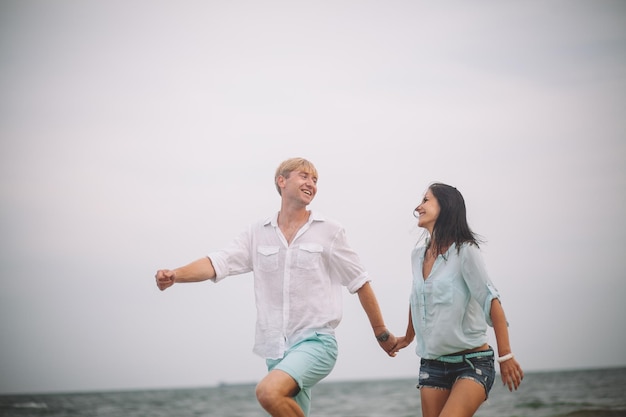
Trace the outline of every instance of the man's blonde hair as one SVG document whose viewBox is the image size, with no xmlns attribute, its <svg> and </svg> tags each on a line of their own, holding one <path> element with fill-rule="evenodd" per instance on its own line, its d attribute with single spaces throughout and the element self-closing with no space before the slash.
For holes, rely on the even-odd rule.
<svg viewBox="0 0 626 417">
<path fill-rule="evenodd" d="M 278 192 L 281 196 L 281 190 L 278 184 L 278 180 L 279 176 L 283 176 L 284 178 L 288 178 L 291 172 L 296 171 L 301 171 L 311 175 L 316 178 L 318 177 L 317 171 L 314 165 L 309 161 L 303 158 L 291 158 L 284 161 L 279 165 L 276 171 L 275 176 L 275 185 Z"/>
</svg>

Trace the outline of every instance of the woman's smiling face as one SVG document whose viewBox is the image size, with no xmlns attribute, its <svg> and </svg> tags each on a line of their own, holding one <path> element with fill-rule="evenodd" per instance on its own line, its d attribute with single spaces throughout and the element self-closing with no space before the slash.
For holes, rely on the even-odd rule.
<svg viewBox="0 0 626 417">
<path fill-rule="evenodd" d="M 422 201 L 415 210 L 418 218 L 418 226 L 425 228 L 432 234 L 433 229 L 440 212 L 440 208 L 439 204 L 437 200 L 429 189 L 425 194 Z"/>
</svg>

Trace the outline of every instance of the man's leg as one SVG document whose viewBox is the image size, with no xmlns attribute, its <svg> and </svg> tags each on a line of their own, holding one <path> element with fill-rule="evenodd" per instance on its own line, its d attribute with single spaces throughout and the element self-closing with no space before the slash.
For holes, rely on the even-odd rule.
<svg viewBox="0 0 626 417">
<path fill-rule="evenodd" d="M 270 359 L 266 360 L 268 366 L 269 374 L 257 385 L 257 398 L 263 407 L 273 416 L 302 416 L 306 417 L 309 413 L 312 387 L 329 374 L 335 365 L 337 354 L 337 343 L 333 335 L 316 333 L 310 337 L 296 344 L 287 351 L 282 359 Z M 299 408 L 298 414 L 292 410 L 294 406 Z"/>
<path fill-rule="evenodd" d="M 259 383 L 256 388 L 256 396 L 261 406 L 273 417 L 291 416 L 300 417 L 306 416 L 303 411 L 293 398 L 300 390 L 297 383 L 290 375 L 283 371 L 279 370 L 271 370 Z"/>
</svg>

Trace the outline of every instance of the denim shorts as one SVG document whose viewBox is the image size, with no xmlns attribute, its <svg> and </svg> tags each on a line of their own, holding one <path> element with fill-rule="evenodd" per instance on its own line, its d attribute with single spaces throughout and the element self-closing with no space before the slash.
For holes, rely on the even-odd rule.
<svg viewBox="0 0 626 417">
<path fill-rule="evenodd" d="M 337 360 L 338 350 L 336 339 L 332 334 L 316 333 L 299 342 L 286 351 L 284 357 L 280 359 L 267 359 L 266 363 L 269 371 L 276 370 L 280 370 L 290 375 L 296 382 L 300 388 L 300 390 L 294 399 L 302 409 L 306 416 L 309 414 L 311 397 L 311 388 L 329 374 L 332 370 Z"/>
<path fill-rule="evenodd" d="M 492 356 L 468 358 L 458 363 L 451 363 L 445 362 L 435 359 L 433 360 L 421 359 L 418 388 L 427 387 L 451 390 L 456 381 L 462 378 L 474 380 L 482 385 L 485 390 L 485 398 L 487 398 L 495 379 L 494 354 L 490 355 Z M 493 349 L 489 350 L 493 353 Z"/>
</svg>

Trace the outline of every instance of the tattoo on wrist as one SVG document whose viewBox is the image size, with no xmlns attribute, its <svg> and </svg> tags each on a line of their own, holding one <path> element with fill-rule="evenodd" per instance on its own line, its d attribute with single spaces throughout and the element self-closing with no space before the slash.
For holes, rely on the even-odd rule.
<svg viewBox="0 0 626 417">
<path fill-rule="evenodd" d="M 376 339 L 380 342 L 386 342 L 389 338 L 390 335 L 388 331 L 386 330 L 376 336 Z"/>
</svg>

